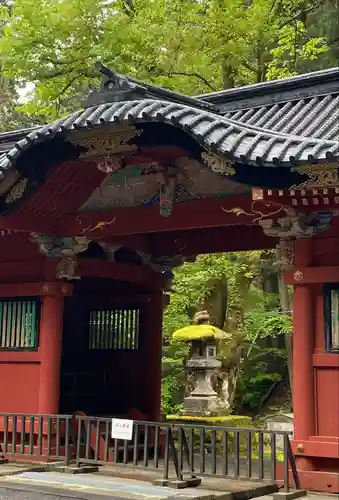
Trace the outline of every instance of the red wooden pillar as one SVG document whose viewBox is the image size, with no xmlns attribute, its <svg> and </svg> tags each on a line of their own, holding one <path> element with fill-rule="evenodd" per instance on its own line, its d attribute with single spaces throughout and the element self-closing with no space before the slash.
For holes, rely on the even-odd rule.
<svg viewBox="0 0 339 500">
<path fill-rule="evenodd" d="M 147 384 L 148 418 L 152 421 L 159 421 L 161 408 L 161 393 L 162 371 L 162 330 L 163 308 L 163 293 L 160 291 L 155 291 L 151 296 L 149 301 L 147 326 L 146 330 L 145 355 L 145 359 L 147 374 Z"/>
<path fill-rule="evenodd" d="M 302 441 L 306 441 L 315 434 L 315 416 L 314 383 L 313 355 L 315 319 L 314 308 L 311 285 L 307 284 L 297 284 L 294 289 L 294 305 L 293 309 L 294 325 L 293 348 L 293 401 L 294 423 L 294 443 L 298 446 L 298 440 Z M 296 241 L 295 269 L 298 273 L 298 267 L 303 268 L 311 265 L 312 253 L 312 240 L 305 239 Z M 312 464 L 310 459 L 298 457 L 297 464 L 299 469 L 312 469 Z"/>
<path fill-rule="evenodd" d="M 61 350 L 64 300 L 64 296 L 69 290 L 68 285 L 57 284 L 45 285 L 45 294 L 42 298 L 42 312 L 40 324 L 40 345 L 39 349 L 41 362 L 40 367 L 39 400 L 38 410 L 40 414 L 57 414 L 59 410 L 60 382 Z"/>
</svg>

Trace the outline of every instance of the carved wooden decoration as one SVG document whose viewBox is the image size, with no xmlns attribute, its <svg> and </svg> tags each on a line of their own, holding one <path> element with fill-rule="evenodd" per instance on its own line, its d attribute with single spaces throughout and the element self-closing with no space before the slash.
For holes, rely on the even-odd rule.
<svg viewBox="0 0 339 500">
<path fill-rule="evenodd" d="M 75 135 L 70 137 L 69 141 L 74 145 L 86 148 L 86 151 L 81 154 L 79 158 L 91 158 L 109 156 L 122 153 L 127 154 L 133 152 L 137 149 L 137 146 L 129 143 L 132 139 L 142 134 L 143 131 L 132 126 L 125 126 L 123 127 L 116 127 L 108 133 L 107 132 L 100 134 L 97 130 L 86 136 L 81 134 L 78 139 Z"/>
<path fill-rule="evenodd" d="M 26 190 L 28 183 L 28 178 L 23 178 L 16 184 L 15 184 L 7 195 L 5 200 L 6 204 L 10 204 L 14 203 L 20 199 L 23 195 Z"/>
<path fill-rule="evenodd" d="M 226 176 L 232 176 L 236 174 L 236 170 L 235 169 L 230 162 L 228 162 L 222 158 L 218 156 L 211 154 L 213 153 L 203 152 L 201 156 L 205 164 L 214 172 L 222 174 Z"/>
<path fill-rule="evenodd" d="M 293 168 L 292 171 L 296 172 L 303 175 L 307 175 L 310 179 L 305 181 L 298 185 L 290 186 L 292 190 L 308 189 L 317 188 L 328 188 L 335 187 L 339 186 L 338 164 L 329 163 L 327 164 L 309 165 L 298 167 Z"/>
</svg>

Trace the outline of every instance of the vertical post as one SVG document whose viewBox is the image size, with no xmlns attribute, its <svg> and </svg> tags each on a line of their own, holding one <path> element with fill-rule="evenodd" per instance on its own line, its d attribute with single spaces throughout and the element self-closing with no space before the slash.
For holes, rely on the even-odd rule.
<svg viewBox="0 0 339 500">
<path fill-rule="evenodd" d="M 145 347 L 145 361 L 147 373 L 147 391 L 148 413 L 150 421 L 159 421 L 160 417 L 161 401 L 162 360 L 162 330 L 163 308 L 163 302 L 162 291 L 158 290 L 153 292 L 150 298 L 148 312 L 148 316 Z"/>
<path fill-rule="evenodd" d="M 314 391 L 313 349 L 314 343 L 314 306 L 312 302 L 312 293 L 310 285 L 297 284 L 294 289 L 294 305 L 293 310 L 294 326 L 293 349 L 293 400 L 294 422 L 294 440 L 297 445 L 299 441 L 308 440 L 310 436 L 315 435 L 315 414 Z M 312 253 L 312 241 L 304 239 L 296 242 L 296 253 L 295 257 L 296 271 L 301 267 L 307 267 L 311 265 Z M 298 458 L 298 468 L 303 469 L 312 469 L 310 459 Z"/>
<path fill-rule="evenodd" d="M 47 295 L 42 298 L 42 315 L 40 325 L 40 356 L 41 361 L 40 370 L 39 399 L 39 414 L 57 414 L 59 409 L 60 383 L 61 349 L 63 314 L 64 296 L 55 294 L 57 295 Z"/>
</svg>

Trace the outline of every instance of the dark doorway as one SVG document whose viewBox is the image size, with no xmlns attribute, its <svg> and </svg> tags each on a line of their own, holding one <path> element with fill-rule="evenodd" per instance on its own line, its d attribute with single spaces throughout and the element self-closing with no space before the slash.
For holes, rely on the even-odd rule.
<svg viewBox="0 0 339 500">
<path fill-rule="evenodd" d="M 140 408 L 142 389 L 141 385 L 144 356 L 141 347 L 144 328 L 144 313 L 145 295 L 138 293 L 133 295 L 130 286 L 110 280 L 87 279 L 77 282 L 74 287 L 73 296 L 65 299 L 61 369 L 60 414 L 70 414 L 80 411 L 93 415 L 125 416 L 131 408 Z"/>
</svg>

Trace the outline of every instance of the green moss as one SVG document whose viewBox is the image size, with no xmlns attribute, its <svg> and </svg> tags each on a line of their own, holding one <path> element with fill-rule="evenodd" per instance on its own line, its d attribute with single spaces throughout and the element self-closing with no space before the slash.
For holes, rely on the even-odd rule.
<svg viewBox="0 0 339 500">
<path fill-rule="evenodd" d="M 206 324 L 200 325 L 191 325 L 180 329 L 174 332 L 172 338 L 177 341 L 182 342 L 186 342 L 194 340 L 201 340 L 211 338 L 218 340 L 223 338 L 227 338 L 228 336 L 227 334 L 218 328 L 212 325 Z"/>
<path fill-rule="evenodd" d="M 198 416 L 174 415 L 167 415 L 166 420 L 182 422 L 195 422 L 198 424 L 220 425 L 234 427 L 243 427 L 252 428 L 253 426 L 252 421 L 250 417 L 237 415 L 215 416 L 200 417 Z"/>
</svg>

